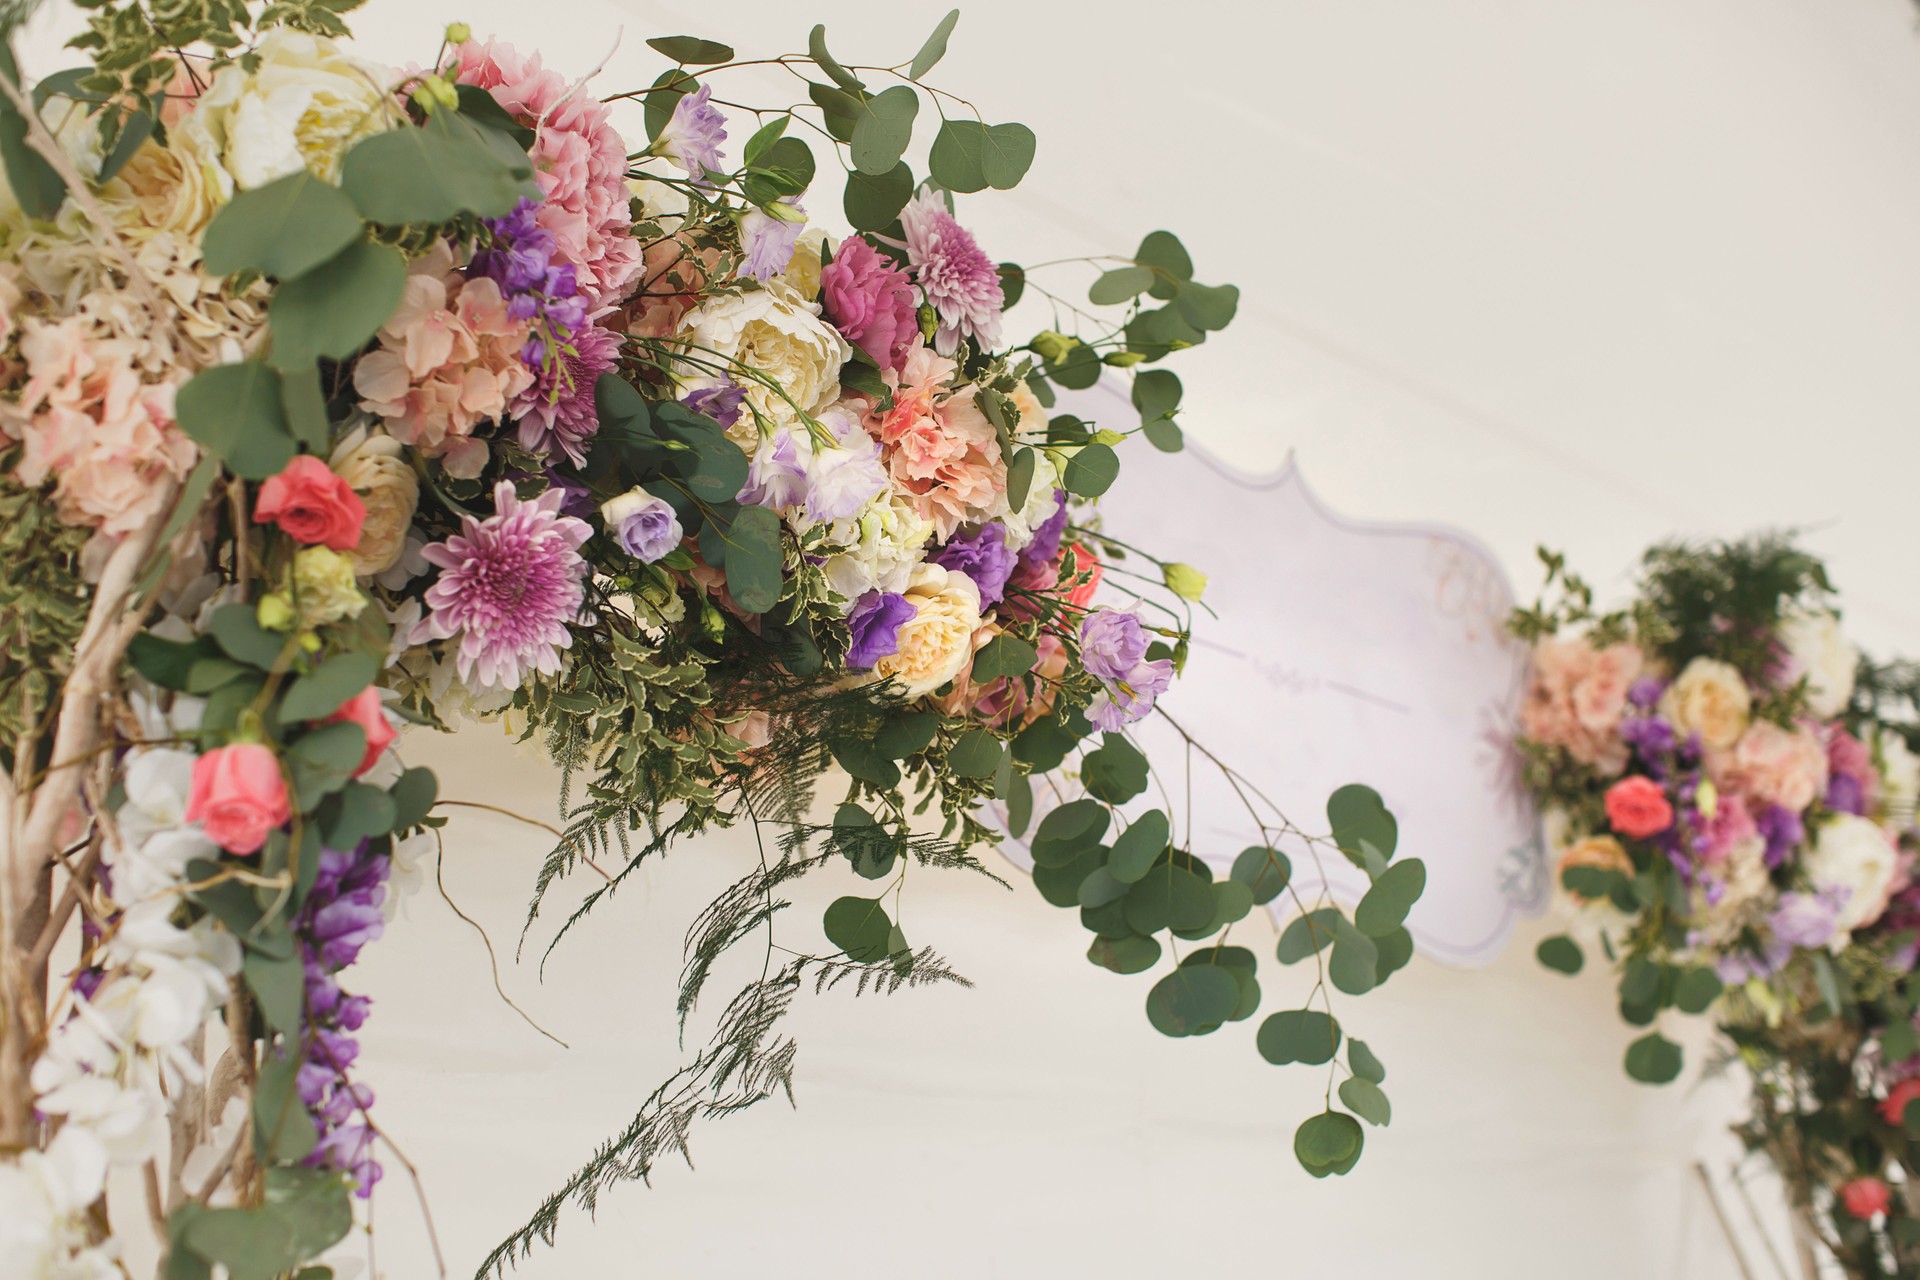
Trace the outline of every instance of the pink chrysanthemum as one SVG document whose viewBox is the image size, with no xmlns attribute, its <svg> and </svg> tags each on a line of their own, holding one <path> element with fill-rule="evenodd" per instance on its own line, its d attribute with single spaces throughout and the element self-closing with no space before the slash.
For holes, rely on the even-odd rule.
<svg viewBox="0 0 1920 1280">
<path fill-rule="evenodd" d="M 495 489 L 496 512 L 482 521 L 463 516 L 463 533 L 425 547 L 423 556 L 442 571 L 424 599 L 431 613 L 416 627 L 412 642 L 458 637 L 456 664 L 461 678 L 476 689 L 515 689 L 531 674 L 555 674 L 560 668 L 559 653 L 572 644 L 568 625 L 581 610 L 586 563 L 577 550 L 592 534 L 588 523 L 558 513 L 565 494 L 555 487 L 529 502 L 518 499 L 511 483 L 502 481 Z"/>
<path fill-rule="evenodd" d="M 534 382 L 516 401 L 512 411 L 519 417 L 518 440 L 523 448 L 543 453 L 562 452 L 577 466 L 586 464 L 585 442 L 599 430 L 594 391 L 598 377 L 615 366 L 621 343 L 619 335 L 590 322 L 565 339 L 563 344 L 547 354 Z"/>
<path fill-rule="evenodd" d="M 592 308 L 622 302 L 640 268 L 641 245 L 630 236 L 630 212 L 625 143 L 610 123 L 608 109 L 592 92 L 543 67 L 539 54 L 522 54 L 502 41 L 471 41 L 459 47 L 460 81 L 487 89 L 502 107 L 538 132 L 531 156 L 543 197 L 536 220 L 555 237 L 559 258 L 575 267 L 577 283 Z"/>
<path fill-rule="evenodd" d="M 929 187 L 910 202 L 901 213 L 910 267 L 939 320 L 933 346 L 942 356 L 955 354 L 963 337 L 974 337 L 984 349 L 998 346 L 1004 297 L 996 266 L 949 213 L 943 192 Z"/>
</svg>

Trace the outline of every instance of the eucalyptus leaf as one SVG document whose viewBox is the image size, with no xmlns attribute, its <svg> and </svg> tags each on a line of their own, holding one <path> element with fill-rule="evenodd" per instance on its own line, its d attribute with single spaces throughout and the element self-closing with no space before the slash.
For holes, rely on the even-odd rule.
<svg viewBox="0 0 1920 1280">
<path fill-rule="evenodd" d="M 708 65 L 729 62 L 736 58 L 733 48 L 721 42 L 690 36 L 681 35 L 647 39 L 646 44 L 677 63 L 684 65 Z"/>
<path fill-rule="evenodd" d="M 1320 1065 L 1330 1061 L 1339 1048 L 1341 1032 L 1338 1022 L 1324 1012 L 1304 1009 L 1276 1012 L 1264 1020 L 1256 1036 L 1256 1046 L 1262 1057 L 1277 1066 L 1297 1063 Z"/>
<path fill-rule="evenodd" d="M 208 224 L 203 238 L 203 265 L 211 275 L 222 276 L 249 270 L 284 281 L 296 278 L 338 254 L 363 235 L 364 223 L 352 200 L 341 189 L 323 181 L 303 167 L 292 174 L 254 188 L 237 191 Z"/>
<path fill-rule="evenodd" d="M 379 670 L 382 661 L 372 654 L 350 652 L 333 655 L 321 662 L 313 671 L 294 680 L 283 695 L 280 710 L 283 721 L 319 720 L 339 709 L 342 704 L 368 687 Z"/>
<path fill-rule="evenodd" d="M 909 68 L 909 77 L 916 80 L 926 75 L 946 54 L 949 39 L 960 17 L 960 10 L 954 9 L 947 13 L 924 43 L 913 59 Z"/>
<path fill-rule="evenodd" d="M 396 248 L 361 239 L 298 278 L 281 283 L 268 305 L 273 339 L 268 361 L 284 372 L 311 366 L 317 358 L 343 359 L 357 352 L 397 310 L 407 279 L 406 261 Z"/>
<path fill-rule="evenodd" d="M 1164 977 L 1150 990 L 1146 1002 L 1149 1021 L 1162 1034 L 1175 1037 L 1192 1035 L 1226 1022 L 1239 1002 L 1240 988 L 1232 974 L 1223 968 L 1208 966 L 1182 966 Z"/>
<path fill-rule="evenodd" d="M 1158 858 L 1168 847 L 1171 828 L 1167 813 L 1155 808 L 1143 814 L 1115 839 L 1108 863 L 1109 869 L 1116 879 L 1124 883 L 1137 883 L 1146 877 Z"/>
<path fill-rule="evenodd" d="M 838 899 L 828 907 L 822 920 L 827 939 L 857 963 L 870 963 L 885 959 L 891 953 L 889 945 L 893 925 L 879 900 L 847 896 Z"/>
<path fill-rule="evenodd" d="M 917 93 L 908 85 L 895 85 L 864 101 L 856 115 L 850 150 L 851 157 L 858 171 L 871 176 L 888 175 L 895 169 L 910 141 L 919 102 Z"/>
<path fill-rule="evenodd" d="M 263 480 L 281 471 L 295 454 L 295 444 L 283 411 L 279 374 L 262 362 L 248 361 L 203 369 L 180 388 L 175 398 L 175 417 L 187 435 L 222 460 L 228 469 L 245 479 Z"/>
</svg>

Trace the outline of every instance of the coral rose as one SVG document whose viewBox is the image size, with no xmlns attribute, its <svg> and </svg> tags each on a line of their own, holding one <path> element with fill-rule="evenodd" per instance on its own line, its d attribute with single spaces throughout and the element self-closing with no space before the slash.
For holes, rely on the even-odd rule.
<svg viewBox="0 0 1920 1280">
<path fill-rule="evenodd" d="M 1890 1089 L 1888 1095 L 1880 1104 L 1879 1109 L 1883 1119 L 1889 1124 L 1897 1126 L 1903 1125 L 1908 1104 L 1920 1099 L 1920 1078 L 1909 1078 L 1893 1085 Z"/>
<path fill-rule="evenodd" d="M 185 819 L 201 823 L 207 837 L 236 855 L 257 853 L 270 833 L 291 818 L 289 797 L 278 759 L 268 747 L 257 743 L 237 743 L 206 752 L 194 762 Z"/>
<path fill-rule="evenodd" d="M 1646 839 L 1666 831 L 1674 824 L 1674 810 L 1661 787 L 1650 779 L 1641 775 L 1618 780 L 1605 794 L 1605 806 L 1609 821 L 1614 829 L 1631 838 Z"/>
<path fill-rule="evenodd" d="M 354 772 L 356 777 L 363 776 L 375 766 L 381 756 L 397 737 L 397 733 L 385 714 L 379 692 L 375 687 L 368 687 L 349 699 L 325 719 L 324 723 L 351 723 L 360 727 L 366 736 L 366 749 L 361 762 Z"/>
<path fill-rule="evenodd" d="M 1848 1182 L 1839 1188 L 1838 1194 L 1849 1214 L 1857 1219 L 1866 1220 L 1886 1211 L 1890 1204 L 1890 1191 L 1886 1183 L 1876 1177 L 1861 1177 Z"/>
<path fill-rule="evenodd" d="M 323 545 L 337 551 L 348 551 L 358 546 L 366 513 L 365 505 L 352 488 L 316 456 L 299 455 L 261 485 L 254 507 L 254 523 L 272 523 L 302 544 Z"/>
</svg>

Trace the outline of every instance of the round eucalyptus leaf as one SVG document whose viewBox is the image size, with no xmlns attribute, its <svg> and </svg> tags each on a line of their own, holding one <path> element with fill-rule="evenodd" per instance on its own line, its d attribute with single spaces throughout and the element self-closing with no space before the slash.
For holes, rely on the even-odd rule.
<svg viewBox="0 0 1920 1280">
<path fill-rule="evenodd" d="M 1542 965 L 1561 973 L 1571 975 L 1579 973 L 1584 965 L 1584 954 L 1576 941 L 1565 935 L 1557 935 L 1543 940 L 1536 949 L 1536 957 Z"/>
<path fill-rule="evenodd" d="M 1164 811 L 1156 809 L 1143 814 L 1115 839 L 1109 866 L 1115 878 L 1125 883 L 1134 883 L 1144 878 L 1167 847 L 1170 836 L 1170 823 Z"/>
<path fill-rule="evenodd" d="M 1264 1059 L 1276 1065 L 1295 1063 L 1318 1065 L 1329 1062 L 1337 1051 L 1341 1040 L 1341 1031 L 1337 1021 L 1324 1012 L 1304 1009 L 1276 1012 L 1264 1020 L 1256 1036 L 1256 1047 Z"/>
<path fill-rule="evenodd" d="M 1186 870 L 1168 864 L 1154 870 L 1131 888 L 1125 900 L 1128 921 L 1138 933 L 1152 934 L 1168 928 L 1190 930 L 1205 926 L 1212 918 L 1214 903 L 1211 887 L 1206 881 Z"/>
<path fill-rule="evenodd" d="M 1182 966 L 1156 983 L 1148 994 L 1146 1005 L 1149 1021 L 1163 1034 L 1175 1037 L 1193 1035 L 1202 1027 L 1217 1027 L 1231 1015 L 1240 1001 L 1240 987 L 1231 970 L 1213 966 Z"/>
<path fill-rule="evenodd" d="M 1097 844 L 1105 834 L 1111 819 L 1110 811 L 1098 802 L 1090 799 L 1079 799 L 1057 807 L 1042 819 L 1030 844 L 1030 850 L 1036 862 L 1042 865 L 1064 865 Z"/>
<path fill-rule="evenodd" d="M 1391 1121 L 1391 1107 L 1388 1098 L 1376 1083 L 1356 1075 L 1342 1082 L 1338 1091 L 1341 1101 L 1355 1114 L 1374 1126 L 1387 1126 Z"/>
<path fill-rule="evenodd" d="M 1354 924 L 1362 933 L 1380 937 L 1399 928 L 1426 886 L 1426 868 L 1421 860 L 1414 858 L 1395 863 L 1379 875 L 1355 909 Z"/>
<path fill-rule="evenodd" d="M 891 922 L 880 900 L 846 896 L 833 902 L 824 913 L 823 924 L 827 938 L 857 963 L 870 963 L 885 959 L 890 953 Z"/>
<path fill-rule="evenodd" d="M 1290 861 L 1284 853 L 1266 846 L 1252 846 L 1243 851 L 1236 859 L 1230 873 L 1233 879 L 1248 886 L 1252 891 L 1254 905 L 1266 905 L 1284 891 L 1290 881 L 1291 869 Z"/>
<path fill-rule="evenodd" d="M 1627 1074 L 1637 1081 L 1652 1084 L 1666 1084 L 1677 1077 L 1684 1063 L 1681 1047 L 1653 1031 L 1632 1043 L 1626 1052 L 1625 1063 Z"/>
<path fill-rule="evenodd" d="M 1295 1153 L 1302 1165 L 1315 1177 L 1323 1177 L 1352 1167 L 1364 1144 L 1364 1135 L 1360 1125 L 1353 1117 L 1341 1113 L 1329 1111 L 1308 1119 L 1296 1130 Z"/>
<path fill-rule="evenodd" d="M 1087 953 L 1090 961 L 1116 973 L 1131 974 L 1147 971 L 1159 962 L 1162 948 L 1155 938 L 1129 934 L 1119 938 L 1096 937 Z"/>
</svg>

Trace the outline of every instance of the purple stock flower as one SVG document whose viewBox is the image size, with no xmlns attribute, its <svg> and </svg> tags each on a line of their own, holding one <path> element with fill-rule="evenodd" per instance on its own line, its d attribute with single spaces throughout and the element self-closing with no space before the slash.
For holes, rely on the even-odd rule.
<svg viewBox="0 0 1920 1280">
<path fill-rule="evenodd" d="M 1144 660 L 1148 642 L 1137 616 L 1131 613 L 1112 609 L 1100 609 L 1089 615 L 1080 626 L 1081 665 L 1088 673 L 1105 683 L 1127 680 L 1130 675 Z"/>
<path fill-rule="evenodd" d="M 687 172 L 698 185 L 709 185 L 706 175 L 708 170 L 718 171 L 725 167 L 719 145 L 727 139 L 724 115 L 710 104 L 711 87 L 703 84 L 691 94 L 683 94 L 663 127 L 655 144 L 655 149 Z"/>
<path fill-rule="evenodd" d="M 680 401 L 688 408 L 709 418 L 723 428 L 731 428 L 739 421 L 746 390 L 735 382 L 726 381 L 692 391 Z"/>
<path fill-rule="evenodd" d="M 373 1155 L 373 1133 L 365 1117 L 375 1098 L 371 1089 L 349 1079 L 347 1073 L 361 1050 L 351 1033 L 364 1023 L 370 1002 L 363 996 L 346 996 L 333 975 L 354 962 L 365 945 L 381 935 L 389 859 L 368 852 L 364 841 L 356 851 L 321 850 L 315 879 L 295 923 L 304 969 L 305 1058 L 296 1072 L 295 1087 L 316 1127 L 317 1144 L 304 1162 L 311 1167 L 340 1169 L 355 1179 L 357 1195 L 367 1197 L 383 1173 Z"/>
<path fill-rule="evenodd" d="M 805 226 L 804 218 L 792 221 L 769 214 L 759 209 L 750 209 L 741 219 L 743 258 L 738 273 L 763 283 L 785 270 L 791 261 L 799 238 Z M 782 201 L 796 210 L 801 209 L 796 199 Z"/>
<path fill-rule="evenodd" d="M 1665 757 L 1676 750 L 1677 740 L 1672 724 L 1663 717 L 1651 715 L 1642 717 L 1628 717 L 1621 720 L 1618 730 L 1621 738 L 1633 747 L 1640 760 L 1647 765 L 1656 778 L 1663 776 L 1665 771 Z"/>
<path fill-rule="evenodd" d="M 1864 816 L 1867 811 L 1867 802 L 1864 788 L 1859 778 L 1851 774 L 1836 772 L 1830 778 L 1825 798 L 1826 807 L 1835 811 Z"/>
<path fill-rule="evenodd" d="M 603 503 L 601 513 L 607 527 L 616 541 L 626 553 L 645 563 L 656 562 L 679 546 L 685 535 L 675 509 L 664 500 L 642 489 L 637 488 Z"/>
<path fill-rule="evenodd" d="M 1771 805 L 1756 816 L 1755 826 L 1766 842 L 1765 863 L 1770 868 L 1776 868 L 1783 864 L 1794 849 L 1805 841 L 1805 829 L 1800 815 L 1794 811 L 1778 805 Z"/>
<path fill-rule="evenodd" d="M 978 586 L 982 607 L 996 604 L 1004 598 L 1006 586 L 1015 568 L 1017 557 L 1006 545 L 1005 527 L 995 521 L 980 526 L 968 534 L 958 534 L 929 558 L 933 563 L 964 573 Z"/>
<path fill-rule="evenodd" d="M 851 642 L 845 663 L 849 670 L 869 670 L 882 658 L 893 655 L 898 652 L 898 631 L 917 613 L 914 605 L 899 593 L 869 591 L 856 601 L 847 619 Z"/>
<path fill-rule="evenodd" d="M 491 235 L 490 244 L 476 252 L 466 271 L 469 278 L 488 277 L 496 282 L 507 304 L 508 314 L 516 320 L 535 321 L 536 335 L 521 354 L 522 362 L 538 372 L 545 357 L 547 339 L 564 339 L 585 323 L 586 298 L 579 291 L 573 264 L 555 261 L 557 246 L 551 233 L 536 222 L 537 202 L 524 197 L 506 217 L 484 222 Z"/>
<path fill-rule="evenodd" d="M 1634 682 L 1628 693 L 1628 701 L 1634 706 L 1643 710 L 1650 710 L 1656 706 L 1667 688 L 1667 682 L 1655 676 L 1643 676 Z"/>
</svg>

